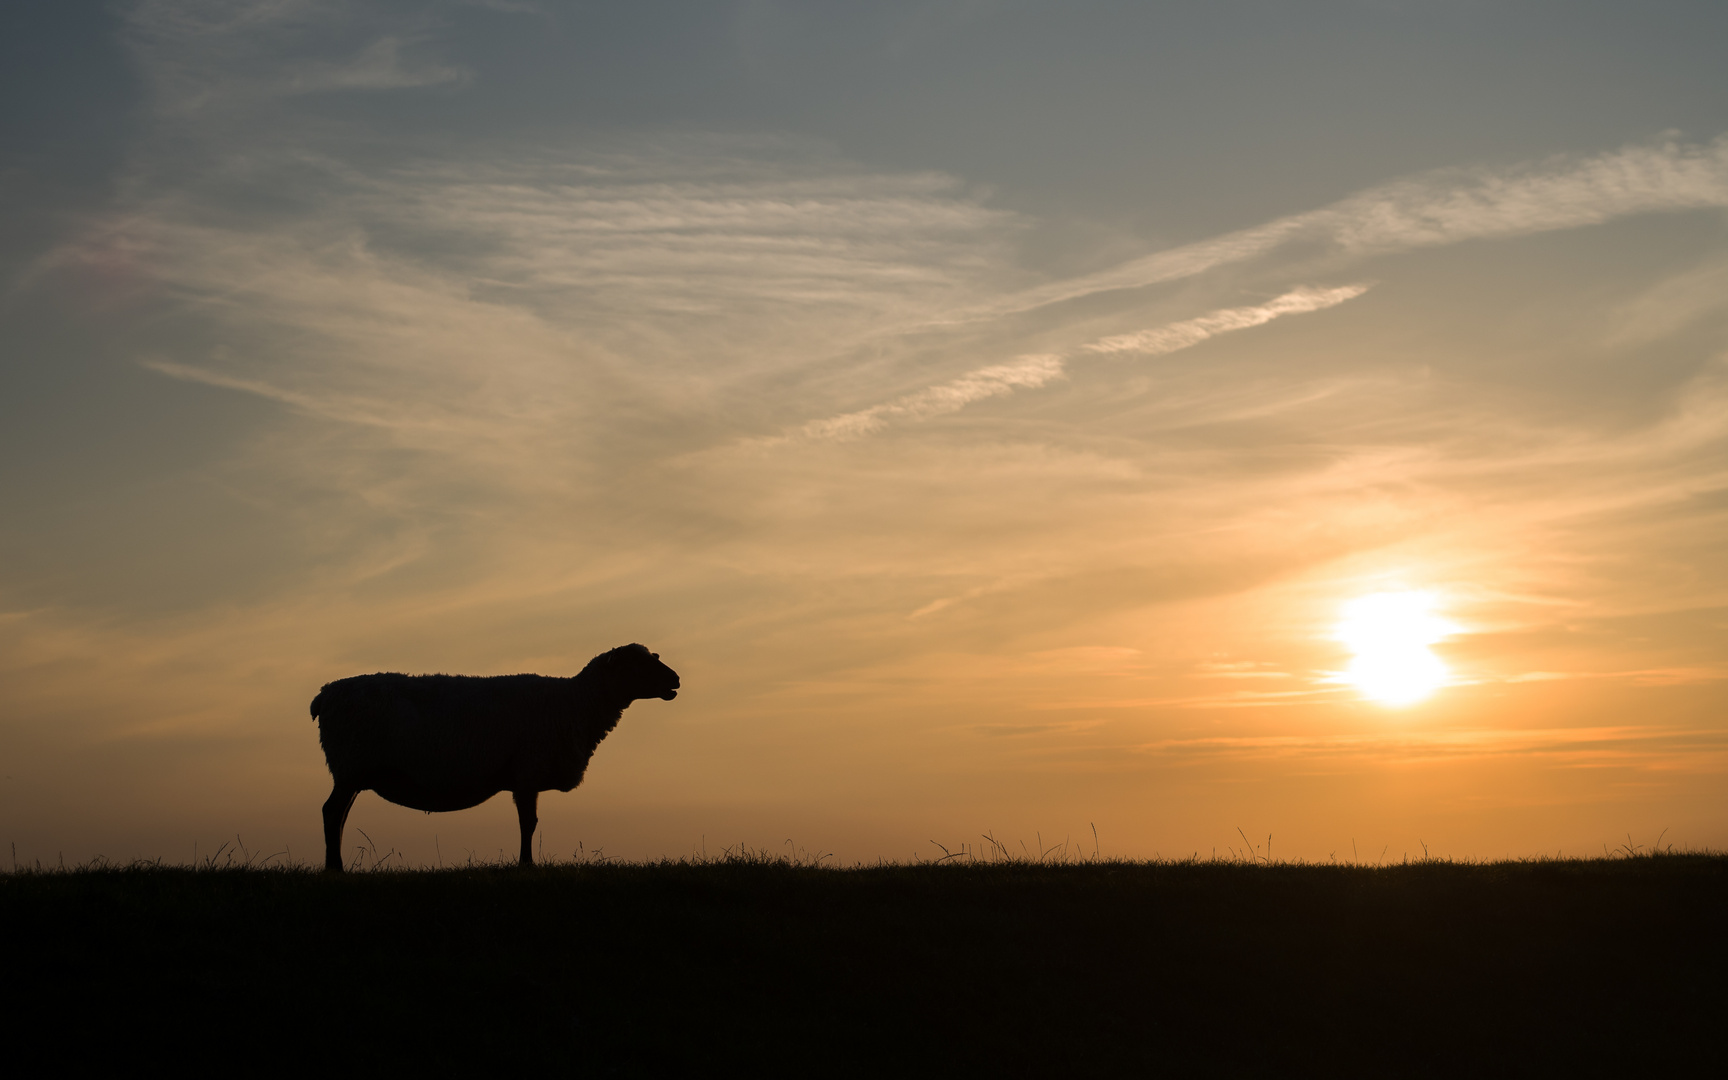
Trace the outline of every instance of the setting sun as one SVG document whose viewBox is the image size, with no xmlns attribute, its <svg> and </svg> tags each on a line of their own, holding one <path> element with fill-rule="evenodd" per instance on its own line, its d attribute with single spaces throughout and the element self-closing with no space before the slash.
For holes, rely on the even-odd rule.
<svg viewBox="0 0 1728 1080">
<path fill-rule="evenodd" d="M 1344 677 L 1370 699 L 1388 706 L 1404 706 L 1423 700 L 1449 680 L 1449 670 L 1428 647 L 1450 635 L 1456 628 L 1433 613 L 1436 602 L 1433 593 L 1420 591 L 1374 593 L 1345 603 L 1336 636 L 1355 654 Z"/>
</svg>

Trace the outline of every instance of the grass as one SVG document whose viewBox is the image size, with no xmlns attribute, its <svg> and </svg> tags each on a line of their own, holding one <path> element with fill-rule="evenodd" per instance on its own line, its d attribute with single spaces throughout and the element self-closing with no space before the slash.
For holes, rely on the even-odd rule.
<svg viewBox="0 0 1728 1080">
<path fill-rule="evenodd" d="M 1694 1069 L 1715 1059 L 1728 967 L 1728 856 L 1624 849 L 1617 858 L 1470 863 L 1428 859 L 1385 866 L 1278 863 L 1254 843 L 1227 860 L 1116 862 L 1064 846 L 1017 851 L 990 839 L 930 863 L 830 869 L 821 853 L 743 851 L 644 865 L 595 856 L 530 870 L 488 864 L 412 871 L 372 852 L 373 872 L 329 876 L 233 848 L 190 867 L 104 864 L 0 873 L 0 914 L 8 931 L 5 1013 L 14 1050 L 36 1041 L 112 1061 L 165 1050 L 285 1069 L 316 1062 L 446 1071 L 511 1063 L 600 1075 L 670 1075 L 732 1067 L 796 1074 L 1174 1075 L 1313 1072 L 1354 1075 L 1449 1075 L 1567 1071 L 1596 1074 Z"/>
</svg>

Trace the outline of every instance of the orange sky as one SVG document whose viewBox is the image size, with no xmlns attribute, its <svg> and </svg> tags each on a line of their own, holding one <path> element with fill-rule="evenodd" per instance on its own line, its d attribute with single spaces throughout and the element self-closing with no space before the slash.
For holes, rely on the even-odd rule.
<svg viewBox="0 0 1728 1080">
<path fill-rule="evenodd" d="M 1666 22 L 1600 12 L 1564 29 L 1544 19 L 1340 4 L 1251 40 L 1222 23 L 1101 4 L 1057 27 L 1033 4 L 803 16 L 771 4 L 712 10 L 703 36 L 542 6 L 211 5 L 163 0 L 118 8 L 104 25 L 48 31 L 100 41 L 81 93 L 107 94 L 106 160 L 20 156 L 5 213 L 35 222 L 5 267 L 7 519 L 0 528 L 0 818 L 21 859 L 188 858 L 231 840 L 312 860 L 327 778 L 306 704 L 324 681 L 368 671 L 572 674 L 604 648 L 641 640 L 681 672 L 679 699 L 635 704 L 574 793 L 541 800 L 545 852 L 652 857 L 734 845 L 833 852 L 840 861 L 937 855 L 988 832 L 1016 846 L 1071 840 L 1122 857 L 1226 853 L 1248 836 L 1285 857 L 1496 856 L 1728 842 L 1728 305 L 1728 81 L 1704 49 L 1720 10 L 1675 3 Z M 1346 679 L 1345 605 L 1384 592 L 1428 597 L 1446 684 L 1406 708 L 1374 703 Z M 362 795 L 348 830 L 416 863 L 495 855 L 514 843 L 509 802 L 429 817 Z M 1173 96 L 1124 39 L 1164 49 L 1192 93 Z M 642 62 L 637 75 L 570 61 L 599 40 Z"/>
</svg>

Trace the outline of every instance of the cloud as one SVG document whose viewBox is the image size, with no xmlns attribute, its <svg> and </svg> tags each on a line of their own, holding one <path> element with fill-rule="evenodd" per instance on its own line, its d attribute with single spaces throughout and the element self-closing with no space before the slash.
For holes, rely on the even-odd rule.
<svg viewBox="0 0 1728 1080">
<path fill-rule="evenodd" d="M 442 62 L 430 54 L 423 42 L 438 20 L 429 13 L 389 20 L 391 31 L 378 33 L 381 13 L 364 5 L 337 4 L 324 0 L 143 0 L 126 13 L 126 33 L 152 91 L 154 117 L 158 122 L 192 118 L 207 126 L 219 115 L 234 117 L 253 114 L 270 100 L 324 92 L 393 90 L 466 82 L 471 74 L 463 67 Z M 330 60 L 331 53 L 346 54 L 344 59 Z"/>
<path fill-rule="evenodd" d="M 1365 284 L 1311 285 L 1374 253 L 1575 226 L 1656 210 L 1722 205 L 1724 143 L 1665 143 L 1508 169 L 1442 171 L 1376 187 L 1309 211 L 1029 290 L 1013 241 L 1029 224 L 947 174 L 874 172 L 795 138 L 703 135 L 621 137 L 598 149 L 495 144 L 484 156 L 352 144 L 318 125 L 212 127 L 203 151 L 222 168 L 137 176 L 103 234 L 155 277 L 163 300 L 199 323 L 197 336 L 141 347 L 151 371 L 277 400 L 293 410 L 285 427 L 236 456 L 275 493 L 331 478 L 418 525 L 416 545 L 452 545 L 450 478 L 494 506 L 468 539 L 499 565 L 531 566 L 511 549 L 544 534 L 546 553 L 606 541 L 703 535 L 691 557 L 791 580 L 877 575 L 893 584 L 896 620 L 953 626 L 975 611 L 1006 612 L 1036 589 L 1070 595 L 1083 567 L 1114 568 L 1072 608 L 1243 589 L 1360 550 L 1586 548 L 1570 531 L 1584 517 L 1624 519 L 1683 502 L 1714 480 L 1724 414 L 1708 379 L 1611 430 L 1575 416 L 1538 415 L 1508 395 L 1479 395 L 1464 375 L 1427 379 L 1408 342 L 1364 346 L 1359 323 L 1340 317 L 1327 356 L 1270 357 L 1249 347 L 1199 363 L 1082 365 L 1160 355 L 1364 295 Z M 287 3 L 273 8 L 173 7 L 204 22 L 134 42 L 152 76 L 249 80 L 243 57 L 256 52 L 273 94 L 310 60 L 325 81 L 381 84 L 446 64 L 415 27 L 348 26 L 321 54 L 295 53 L 278 39 L 294 18 L 347 27 L 334 8 Z M 978 410 L 977 438 L 848 450 L 844 443 L 1059 384 L 1072 389 L 1036 395 L 1036 423 Z M 1714 270 L 1627 311 L 1641 342 L 1707 306 Z M 1050 302 L 1223 269 L 1188 292 L 1063 310 Z M 793 442 L 808 453 L 750 454 L 748 446 Z M 300 107 L 292 94 L 252 117 Z"/>
<path fill-rule="evenodd" d="M 1628 680 L 1643 685 L 1682 685 L 1728 680 L 1728 669 L 1703 667 L 1699 668 L 1672 668 L 1623 671 L 1596 671 L 1574 672 L 1535 671 L 1521 673 L 1502 680 L 1511 683 L 1538 682 L 1581 679 L 1611 679 Z"/>
<path fill-rule="evenodd" d="M 953 380 L 868 409 L 806 424 L 797 433 L 810 438 L 853 438 L 881 430 L 893 419 L 921 420 L 958 411 L 973 402 L 1009 394 L 1018 389 L 1036 389 L 1063 375 L 1064 361 L 1059 355 L 1022 356 L 1012 363 L 982 367 Z"/>
<path fill-rule="evenodd" d="M 404 43 L 399 37 L 385 36 L 370 44 L 347 62 L 334 64 L 320 61 L 306 61 L 288 70 L 282 77 L 283 85 L 292 92 L 301 93 L 347 90 L 377 90 L 407 88 L 466 81 L 472 75 L 464 68 L 432 62 L 410 63 L 401 55 Z"/>
<path fill-rule="evenodd" d="M 382 219 L 408 219 L 450 237 L 454 264 L 499 297 L 540 306 L 549 313 L 580 300 L 609 310 L 731 317 L 821 308 L 848 319 L 861 315 L 880 325 L 888 312 L 928 313 L 974 297 L 1004 234 L 1016 230 L 1015 216 L 980 205 L 954 178 L 936 173 L 876 174 L 839 163 L 817 164 L 808 145 L 670 139 L 621 152 L 440 167 L 398 174 L 361 198 Z"/>
<path fill-rule="evenodd" d="M 660 450 L 691 447 L 733 401 L 750 409 L 768 380 L 804 376 L 905 315 L 977 295 L 989 285 L 998 232 L 1014 220 L 974 203 L 949 177 L 802 172 L 803 163 L 702 157 L 652 147 L 585 158 L 438 164 L 361 177 L 331 166 L 319 202 L 287 221 L 234 221 L 218 192 L 144 189 L 140 201 L 93 231 L 88 243 L 126 246 L 159 292 L 197 312 L 221 348 L 153 348 L 140 363 L 159 374 L 258 395 L 322 420 L 358 425 L 493 475 L 505 491 L 588 471 L 578 462 L 608 443 L 637 439 L 641 417 L 681 417 Z M 1034 356 L 977 369 L 883 407 L 829 424 L 824 437 L 952 412 L 975 400 L 1044 384 L 1062 373 L 1060 359 Z M 282 170 L 305 177 L 307 160 L 284 156 Z M 551 453 L 568 459 L 548 469 Z"/>
<path fill-rule="evenodd" d="M 249 393 L 299 407 L 311 411 L 321 411 L 320 404 L 308 396 L 289 392 L 259 381 L 239 378 L 161 359 L 148 358 L 140 361 L 140 366 L 171 378 Z"/>
<path fill-rule="evenodd" d="M 1227 264 L 1268 256 L 1283 245 L 1302 241 L 1336 255 L 1358 258 L 1386 252 L 1592 225 L 1631 214 L 1728 206 L 1728 135 L 1702 145 L 1671 140 L 1652 146 L 1636 146 L 1581 159 L 1563 159 L 1512 170 L 1443 170 L 1364 191 L 1326 207 L 1136 260 L 1111 270 L 1048 284 L 933 320 L 939 323 L 997 318 L 1101 292 L 1141 287 L 1193 276 Z M 1355 285 L 1332 289 L 1296 289 L 1265 305 L 1223 310 L 1149 330 L 1111 336 L 1080 348 L 1087 353 L 1157 355 L 1189 347 L 1220 333 L 1259 325 L 1285 314 L 1317 311 L 1363 294 L 1369 286 Z M 895 412 L 890 404 L 805 425 L 803 434 L 855 436 L 879 430 Z M 1699 291 L 1689 279 L 1670 291 Z M 1622 336 L 1652 333 L 1643 326 Z"/>
<path fill-rule="evenodd" d="M 1009 394 L 1019 389 L 1036 389 L 1063 375 L 1068 360 L 1059 354 L 1022 357 L 1013 363 L 979 368 L 952 381 L 870 408 L 808 423 L 795 430 L 799 437 L 819 439 L 852 439 L 880 431 L 896 420 L 918 421 L 958 411 L 973 402 Z M 1368 285 L 1353 285 L 1327 289 L 1298 288 L 1262 305 L 1218 310 L 1199 317 L 1156 328 L 1106 338 L 1080 347 L 1080 353 L 1104 355 L 1128 354 L 1161 355 L 1197 345 L 1220 334 L 1262 325 L 1285 315 L 1312 312 L 1339 304 L 1366 293 Z M 917 612 L 919 616 L 938 609 L 930 606 Z"/>
<path fill-rule="evenodd" d="M 1610 330 L 1609 343 L 1615 346 L 1645 346 L 1687 329 L 1708 317 L 1728 310 L 1728 258 L 1716 257 L 1666 278 L 1619 306 L 1613 313 L 1616 325 Z"/>
<path fill-rule="evenodd" d="M 1253 756 L 1288 759 L 1363 758 L 1382 761 L 1444 760 L 1464 757 L 1539 756 L 1553 759 L 1557 764 L 1589 768 L 1611 761 L 1656 769 L 1693 754 L 1716 756 L 1728 749 L 1728 740 L 1719 732 L 1664 727 L 1599 726 L 1533 729 L 1503 728 L 1400 732 L 1395 734 L 1264 735 L 1162 740 L 1139 749 L 1165 754 Z"/>
<path fill-rule="evenodd" d="M 1674 139 L 1581 158 L 1561 158 L 1508 170 L 1445 169 L 1365 190 L 1325 207 L 1143 257 L 1108 270 L 1034 287 L 952 316 L 957 319 L 989 318 L 1025 311 L 1102 292 L 1138 288 L 1191 277 L 1219 267 L 1267 256 L 1281 247 L 1300 242 L 1337 255 L 1357 257 L 1393 251 L 1593 225 L 1632 214 L 1728 207 L 1728 135 L 1704 144 L 1690 144 Z"/>
<path fill-rule="evenodd" d="M 1128 334 L 1116 335 L 1082 346 L 1084 352 L 1107 355 L 1129 353 L 1145 355 L 1160 355 L 1197 345 L 1219 334 L 1262 325 L 1285 315 L 1319 311 L 1357 297 L 1368 291 L 1369 285 L 1352 285 L 1327 289 L 1298 288 L 1262 305 L 1219 310 L 1199 317 L 1160 327 Z"/>
</svg>

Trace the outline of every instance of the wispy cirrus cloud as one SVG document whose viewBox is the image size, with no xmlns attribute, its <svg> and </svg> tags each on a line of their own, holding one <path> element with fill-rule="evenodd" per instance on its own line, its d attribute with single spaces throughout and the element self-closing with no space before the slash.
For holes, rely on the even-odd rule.
<svg viewBox="0 0 1728 1080">
<path fill-rule="evenodd" d="M 464 83 L 472 76 L 466 68 L 444 61 L 426 44 L 427 31 L 438 23 L 433 13 L 387 20 L 362 5 L 337 4 L 322 0 L 275 0 L 263 3 L 226 3 L 215 0 L 143 0 L 127 12 L 126 31 L 132 45 L 146 60 L 142 70 L 154 89 L 153 110 L 158 120 L 197 118 L 200 123 L 212 123 L 212 112 L 237 114 L 256 110 L 272 99 L 338 91 L 385 91 Z"/>
<path fill-rule="evenodd" d="M 1102 271 L 1027 289 L 952 316 L 957 319 L 991 318 L 1110 291 L 1139 288 L 1192 277 L 1214 269 L 1267 256 L 1287 244 L 1305 243 L 1323 254 L 1351 257 L 1591 225 L 1634 214 L 1728 206 L 1728 135 L 1703 144 L 1671 140 L 1579 158 L 1562 158 L 1509 169 L 1446 169 L 1364 190 L 1324 207 L 1149 255 Z"/>
<path fill-rule="evenodd" d="M 1728 735 L 1694 729 L 1630 726 L 1539 728 L 1483 728 L 1386 734 L 1254 735 L 1162 740 L 1138 748 L 1145 751 L 1182 755 L 1227 755 L 1293 759 L 1362 758 L 1405 761 L 1438 760 L 1471 757 L 1538 756 L 1553 759 L 1557 764 L 1588 768 L 1610 762 L 1660 768 L 1700 756 L 1718 759 L 1728 751 Z"/>
<path fill-rule="evenodd" d="M 893 420 L 922 420 L 955 412 L 974 402 L 1009 394 L 1018 389 L 1036 389 L 1063 375 L 1065 361 L 1057 355 L 1020 357 L 1010 363 L 981 367 L 953 380 L 868 409 L 806 424 L 796 433 L 811 438 L 853 438 L 882 430 Z"/>
<path fill-rule="evenodd" d="M 1369 290 L 1369 285 L 1359 284 L 1326 289 L 1297 288 L 1264 304 L 1219 310 L 1161 327 L 1108 337 L 1081 347 L 1082 352 L 1105 355 L 1127 354 L 1160 355 L 1195 346 L 1219 334 L 1260 326 L 1286 315 L 1308 313 L 1335 306 L 1362 295 Z"/>
<path fill-rule="evenodd" d="M 638 137 L 587 150 L 498 145 L 483 156 L 450 156 L 423 145 L 353 151 L 322 128 L 250 123 L 210 137 L 204 150 L 225 168 L 141 175 L 105 229 L 221 347 L 153 348 L 143 363 L 156 373 L 280 401 L 301 416 L 356 429 L 356 441 L 332 433 L 292 456 L 261 449 L 271 471 L 355 477 L 380 458 L 365 439 L 422 450 L 504 499 L 554 484 L 570 504 L 618 497 L 583 485 L 623 446 L 650 463 L 714 450 L 676 499 L 639 519 L 663 522 L 696 505 L 740 535 L 773 532 L 798 455 L 727 455 L 739 444 L 822 443 L 826 476 L 799 479 L 805 508 L 844 488 L 850 504 L 879 479 L 853 475 L 884 462 L 907 470 L 969 539 L 954 580 L 915 585 L 898 610 L 932 614 L 1058 585 L 1084 563 L 1134 562 L 1155 538 L 1160 558 L 1256 566 L 1259 548 L 1339 522 L 1337 549 L 1388 542 L 1415 506 L 1497 507 L 1526 532 L 1580 513 L 1625 514 L 1687 497 L 1720 471 L 1678 462 L 1719 443 L 1717 398 L 1692 394 L 1648 424 L 1611 433 L 1500 415 L 1484 404 L 1433 406 L 1416 378 L 1381 370 L 1382 353 L 1322 367 L 1254 362 L 1248 349 L 1209 365 L 1082 364 L 1162 355 L 1364 296 L 1367 285 L 1313 286 L 1375 253 L 1592 224 L 1631 214 L 1723 205 L 1725 143 L 1670 142 L 1512 168 L 1441 171 L 1367 189 L 1329 205 L 1133 260 L 1111 270 L 1024 286 L 1036 271 L 1015 263 L 1013 238 L 1030 223 L 950 175 L 875 171 L 793 138 L 702 135 Z M 245 106 L 255 80 L 280 96 L 294 71 L 364 85 L 433 85 L 458 68 L 412 26 L 360 24 L 319 5 L 156 4 L 140 6 L 135 43 L 169 116 L 197 89 Z M 897 425 L 909 429 L 1024 394 L 1038 419 L 1014 432 L 992 411 L 978 429 L 1004 435 L 948 471 L 901 461 L 918 448 L 856 445 Z M 1066 509 L 1011 529 L 966 526 L 970 492 L 1010 482 Z M 1183 294 L 1091 305 L 1084 317 L 1054 302 L 1225 270 Z M 342 29 L 336 47 L 301 56 L 283 30 L 299 18 Z M 437 519 L 448 494 L 429 483 L 418 508 L 395 480 L 385 505 Z M 941 559 L 929 543 L 879 563 L 897 573 Z M 1212 446 L 1208 425 L 1266 441 Z M 1709 308 L 1709 288 L 1686 291 L 1687 311 Z M 886 512 L 838 530 L 888 529 Z M 1156 500 L 1116 499 L 1128 488 L 1156 490 Z M 1640 322 L 1641 341 L 1678 318 Z M 272 214 L 243 212 L 262 194 Z M 1035 532 L 1051 549 L 1021 551 Z M 269 108 L 301 108 L 292 93 Z"/>
<path fill-rule="evenodd" d="M 972 403 L 1026 389 L 1038 389 L 1064 374 L 1070 358 L 1058 354 L 1021 357 L 1012 363 L 980 367 L 958 378 L 877 406 L 808 423 L 795 430 L 795 435 L 815 439 L 851 439 L 881 431 L 895 420 L 918 421 L 955 412 Z M 1222 309 L 1165 326 L 1109 337 L 1079 347 L 1081 355 L 1161 355 L 1198 345 L 1218 335 L 1262 325 L 1286 315 L 1313 312 L 1340 304 L 1366 293 L 1368 285 L 1352 285 L 1333 288 L 1298 288 L 1260 305 Z"/>
<path fill-rule="evenodd" d="M 406 43 L 399 37 L 387 35 L 378 39 L 343 62 L 307 61 L 292 66 L 282 73 L 282 86 L 291 92 L 300 93 L 346 90 L 382 90 L 421 87 L 463 82 L 472 74 L 462 67 L 429 60 L 413 61 L 404 55 Z"/>
<path fill-rule="evenodd" d="M 913 311 L 930 311 L 981 293 L 1000 272 L 992 255 L 1013 217 L 982 206 L 949 177 L 812 170 L 804 161 L 778 165 L 746 146 L 705 144 L 548 160 L 421 164 L 363 176 L 337 162 L 284 156 L 283 169 L 319 176 L 327 195 L 310 213 L 279 225 L 237 227 L 217 201 L 159 190 L 90 236 L 87 245 L 124 248 L 160 288 L 200 308 L 221 331 L 224 347 L 196 356 L 155 353 L 139 361 L 157 374 L 270 398 L 310 415 L 387 430 L 422 447 L 438 446 L 473 464 L 544 435 L 563 445 L 572 427 L 598 435 L 619 420 L 607 401 L 643 397 L 663 408 L 706 409 L 714 395 L 745 394 L 758 379 L 808 370 Z M 1047 358 L 986 367 L 833 426 L 830 435 L 951 412 L 972 401 L 1049 381 L 1062 365 Z"/>
</svg>

